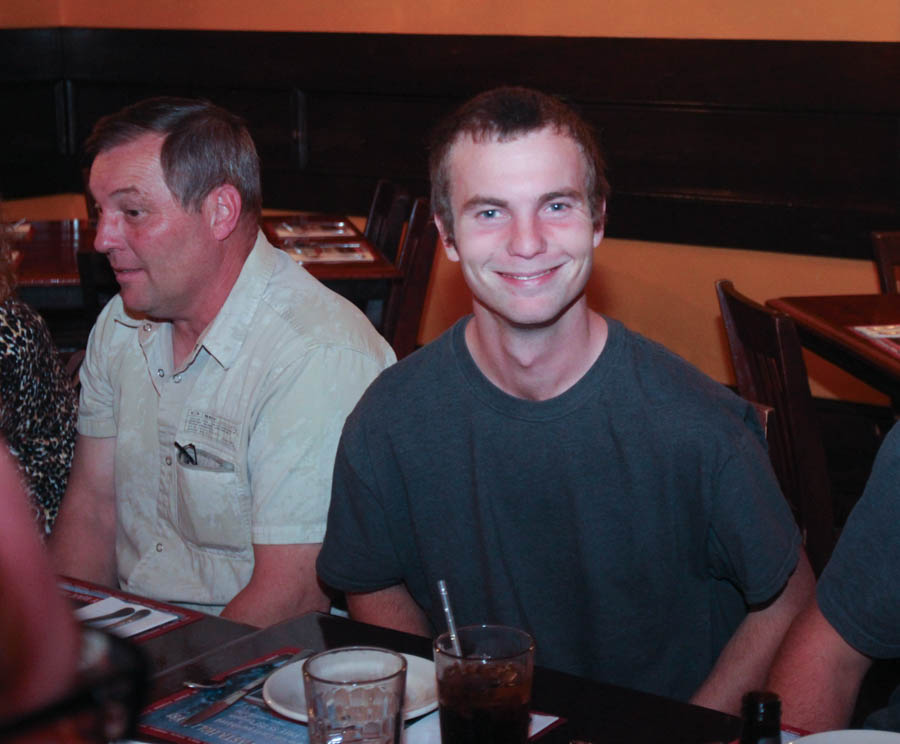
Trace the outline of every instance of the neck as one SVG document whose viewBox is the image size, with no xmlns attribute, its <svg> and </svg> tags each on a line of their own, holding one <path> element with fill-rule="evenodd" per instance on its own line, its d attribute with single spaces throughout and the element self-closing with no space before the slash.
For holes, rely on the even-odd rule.
<svg viewBox="0 0 900 744">
<path fill-rule="evenodd" d="M 221 254 L 221 263 L 210 271 L 206 292 L 201 296 L 179 317 L 170 318 L 172 325 L 173 359 L 175 369 L 179 369 L 193 350 L 198 340 L 219 313 L 234 286 L 253 247 L 255 238 L 248 241 L 237 235 L 231 235 Z"/>
<path fill-rule="evenodd" d="M 467 324 L 465 337 L 467 346 L 477 366 L 492 383 L 508 394 L 528 400 L 546 400 L 560 395 L 580 380 L 595 362 L 604 348 L 607 337 L 607 325 L 602 316 L 590 310 L 583 297 L 550 326 L 538 328 L 514 327 L 500 321 L 483 307 L 475 306 L 475 317 Z"/>
</svg>

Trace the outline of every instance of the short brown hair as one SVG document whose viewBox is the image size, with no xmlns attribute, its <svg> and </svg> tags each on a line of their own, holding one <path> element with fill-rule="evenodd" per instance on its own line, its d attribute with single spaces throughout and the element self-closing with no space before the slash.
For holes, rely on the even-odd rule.
<svg viewBox="0 0 900 744">
<path fill-rule="evenodd" d="M 259 160 L 255 146 L 244 122 L 241 118 L 206 100 L 165 97 L 157 97 L 141 101 L 98 120 L 85 144 L 85 151 L 90 162 L 100 154 L 121 145 L 127 144 L 147 134 L 159 134 L 165 137 L 160 156 L 163 175 L 167 186 L 185 210 L 199 211 L 206 196 L 215 188 L 226 183 L 236 187 L 242 199 L 242 216 L 256 221 L 261 213 L 262 203 Z"/>
<path fill-rule="evenodd" d="M 450 193 L 449 156 L 453 146 L 465 134 L 477 142 L 495 138 L 502 143 L 550 127 L 571 138 L 578 146 L 584 156 L 586 167 L 586 189 L 590 202 L 591 213 L 595 224 L 602 224 L 605 219 L 605 202 L 611 191 L 606 176 L 606 164 L 591 126 L 569 106 L 559 99 L 536 90 L 522 87 L 500 87 L 482 93 L 468 101 L 437 125 L 431 136 L 429 164 L 431 184 L 431 198 L 433 211 L 443 222 L 452 241 L 454 235 Z"/>
</svg>

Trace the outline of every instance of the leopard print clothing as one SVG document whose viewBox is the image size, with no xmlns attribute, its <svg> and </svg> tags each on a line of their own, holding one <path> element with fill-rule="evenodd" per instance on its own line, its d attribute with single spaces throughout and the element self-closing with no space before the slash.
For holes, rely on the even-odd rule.
<svg viewBox="0 0 900 744">
<path fill-rule="evenodd" d="M 60 502 L 65 491 L 74 449 L 76 418 L 78 401 L 76 389 L 67 377 L 43 319 L 27 305 L 12 296 L 0 305 L 0 429 L 25 476 L 27 488 L 43 531 L 49 534 L 58 513 Z"/>
</svg>

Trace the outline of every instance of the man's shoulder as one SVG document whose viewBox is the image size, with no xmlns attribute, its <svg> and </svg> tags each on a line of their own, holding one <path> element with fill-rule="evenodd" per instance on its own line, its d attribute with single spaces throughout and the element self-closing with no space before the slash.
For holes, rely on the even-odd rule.
<svg viewBox="0 0 900 744">
<path fill-rule="evenodd" d="M 379 335 L 366 317 L 348 300 L 328 288 L 286 256 L 280 256 L 257 309 L 259 332 L 267 325 L 272 325 L 271 330 L 279 335 L 281 342 L 303 347 L 326 346 L 343 348 L 392 361 L 393 355 L 387 342 Z"/>
<path fill-rule="evenodd" d="M 438 338 L 382 371 L 363 396 L 355 412 L 357 418 L 382 420 L 387 413 L 400 417 L 420 419 L 429 406 L 439 405 L 452 382 L 450 376 L 454 362 L 451 336 L 452 328 Z"/>
<path fill-rule="evenodd" d="M 723 422 L 741 422 L 741 429 L 749 422 L 755 426 L 751 405 L 721 383 L 714 380 L 685 359 L 661 344 L 625 327 L 616 321 L 610 321 L 617 329 L 618 366 L 615 384 L 633 404 L 647 406 L 656 413 L 666 413 L 676 418 L 684 425 L 719 428 Z"/>
</svg>

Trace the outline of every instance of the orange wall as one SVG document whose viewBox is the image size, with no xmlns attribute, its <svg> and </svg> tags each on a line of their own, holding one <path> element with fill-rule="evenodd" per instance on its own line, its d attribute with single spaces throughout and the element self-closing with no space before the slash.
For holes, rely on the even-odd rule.
<svg viewBox="0 0 900 744">
<path fill-rule="evenodd" d="M 334 3 L 317 0 L 266 0 L 253 4 L 243 0 L 21 0 L 0 0 L 0 27 L 60 26 L 311 31 L 335 31 L 396 33 L 510 34 L 580 36 L 885 41 L 900 41 L 900 4 L 895 0 L 763 0 L 744 2 L 733 0 L 482 0 L 343 0 Z"/>
</svg>

